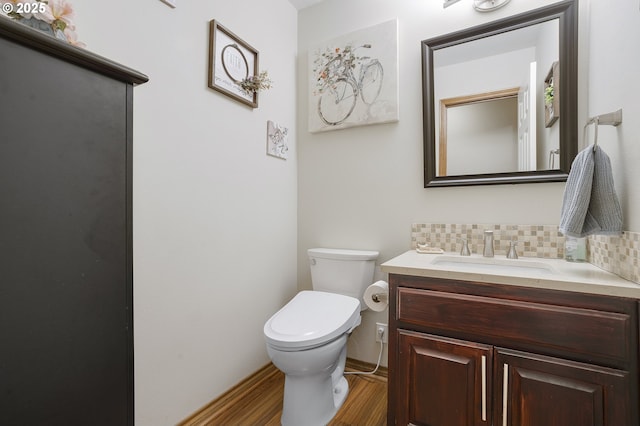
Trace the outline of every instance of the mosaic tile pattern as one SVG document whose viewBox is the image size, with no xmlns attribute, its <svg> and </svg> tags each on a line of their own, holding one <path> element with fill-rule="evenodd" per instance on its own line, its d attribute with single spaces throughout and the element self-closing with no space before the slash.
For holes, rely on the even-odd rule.
<svg viewBox="0 0 640 426">
<path fill-rule="evenodd" d="M 607 236 L 597 235 L 588 237 L 588 261 L 593 264 L 603 269 L 613 273 L 633 282 L 640 283 L 640 233 L 630 232 L 624 232 L 619 236 Z"/>
<path fill-rule="evenodd" d="M 564 237 L 558 230 L 558 226 L 548 225 L 504 225 L 482 224 L 412 224 L 411 247 L 415 249 L 417 243 L 423 244 L 427 243 L 431 246 L 440 248 L 449 252 L 459 252 L 462 246 L 460 238 L 466 238 L 472 253 L 483 253 L 483 234 L 485 230 L 492 230 L 494 234 L 494 251 L 496 255 L 506 255 L 509 248 L 510 241 L 514 240 L 518 242 L 516 248 L 518 255 L 525 257 L 558 258 L 564 258 Z"/>
<path fill-rule="evenodd" d="M 472 253 L 482 253 L 483 247 L 483 230 L 493 230 L 495 243 L 494 248 L 495 254 L 505 256 L 509 248 L 509 242 L 517 239 L 517 254 L 522 257 L 557 258 L 564 258 L 564 248 L 565 238 L 558 230 L 558 225 L 505 225 L 483 224 L 445 224 L 417 223 L 412 225 L 411 236 L 411 248 L 415 250 L 417 243 L 428 244 L 433 247 L 438 247 L 448 252 L 459 252 L 462 246 L 460 238 L 466 238 Z M 632 281 L 640 284 L 640 233 L 625 232 L 619 236 L 590 236 L 587 240 L 587 257 L 588 261 L 598 267 Z"/>
</svg>

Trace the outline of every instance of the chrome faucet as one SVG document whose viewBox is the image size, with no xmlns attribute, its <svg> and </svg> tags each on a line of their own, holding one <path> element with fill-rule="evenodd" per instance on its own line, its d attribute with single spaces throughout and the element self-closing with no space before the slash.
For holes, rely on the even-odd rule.
<svg viewBox="0 0 640 426">
<path fill-rule="evenodd" d="M 489 230 L 485 230 L 484 233 L 484 245 L 483 256 L 486 257 L 494 257 L 494 236 L 493 231 Z"/>
</svg>

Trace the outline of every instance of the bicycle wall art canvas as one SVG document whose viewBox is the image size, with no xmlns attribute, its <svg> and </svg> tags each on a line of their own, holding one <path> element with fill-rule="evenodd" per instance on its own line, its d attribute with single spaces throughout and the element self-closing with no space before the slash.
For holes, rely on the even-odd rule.
<svg viewBox="0 0 640 426">
<path fill-rule="evenodd" d="M 309 132 L 317 132 L 341 129 L 349 127 L 392 122 L 398 121 L 398 33 L 397 18 L 371 27 L 350 33 L 309 48 Z"/>
<path fill-rule="evenodd" d="M 255 108 L 258 106 L 258 93 L 243 90 L 241 83 L 249 77 L 258 75 L 258 61 L 259 55 L 258 51 L 249 45 L 215 20 L 210 20 L 209 58 L 209 69 L 208 86 L 236 100 Z"/>
</svg>

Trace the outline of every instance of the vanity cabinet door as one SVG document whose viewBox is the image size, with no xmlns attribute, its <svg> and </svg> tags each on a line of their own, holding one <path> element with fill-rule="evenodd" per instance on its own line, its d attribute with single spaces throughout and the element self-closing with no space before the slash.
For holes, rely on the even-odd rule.
<svg viewBox="0 0 640 426">
<path fill-rule="evenodd" d="M 398 330 L 398 392 L 396 396 L 396 425 L 463 426 L 491 425 L 491 406 L 492 348 L 487 345 L 402 330 Z"/>
<path fill-rule="evenodd" d="M 494 408 L 494 416 L 497 425 L 530 426 L 617 426 L 633 424 L 631 420 L 629 393 L 630 380 L 628 372 L 578 362 L 504 349 L 495 348 L 494 378 L 495 393 Z"/>
</svg>

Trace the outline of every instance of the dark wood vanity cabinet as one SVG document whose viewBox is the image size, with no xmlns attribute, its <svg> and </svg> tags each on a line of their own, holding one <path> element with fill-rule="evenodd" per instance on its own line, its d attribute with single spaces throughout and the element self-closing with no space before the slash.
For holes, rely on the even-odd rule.
<svg viewBox="0 0 640 426">
<path fill-rule="evenodd" d="M 399 330 L 398 335 L 398 361 L 396 373 L 397 381 L 397 399 L 400 403 L 395 410 L 395 424 L 436 425 L 486 425 L 490 416 L 488 394 L 491 390 L 490 374 L 491 370 L 492 346 L 403 330 Z"/>
<path fill-rule="evenodd" d="M 390 274 L 389 395 L 388 425 L 463 426 L 482 425 L 543 426 L 611 426 L 638 425 L 638 302 L 634 299 L 512 286 Z"/>
</svg>

